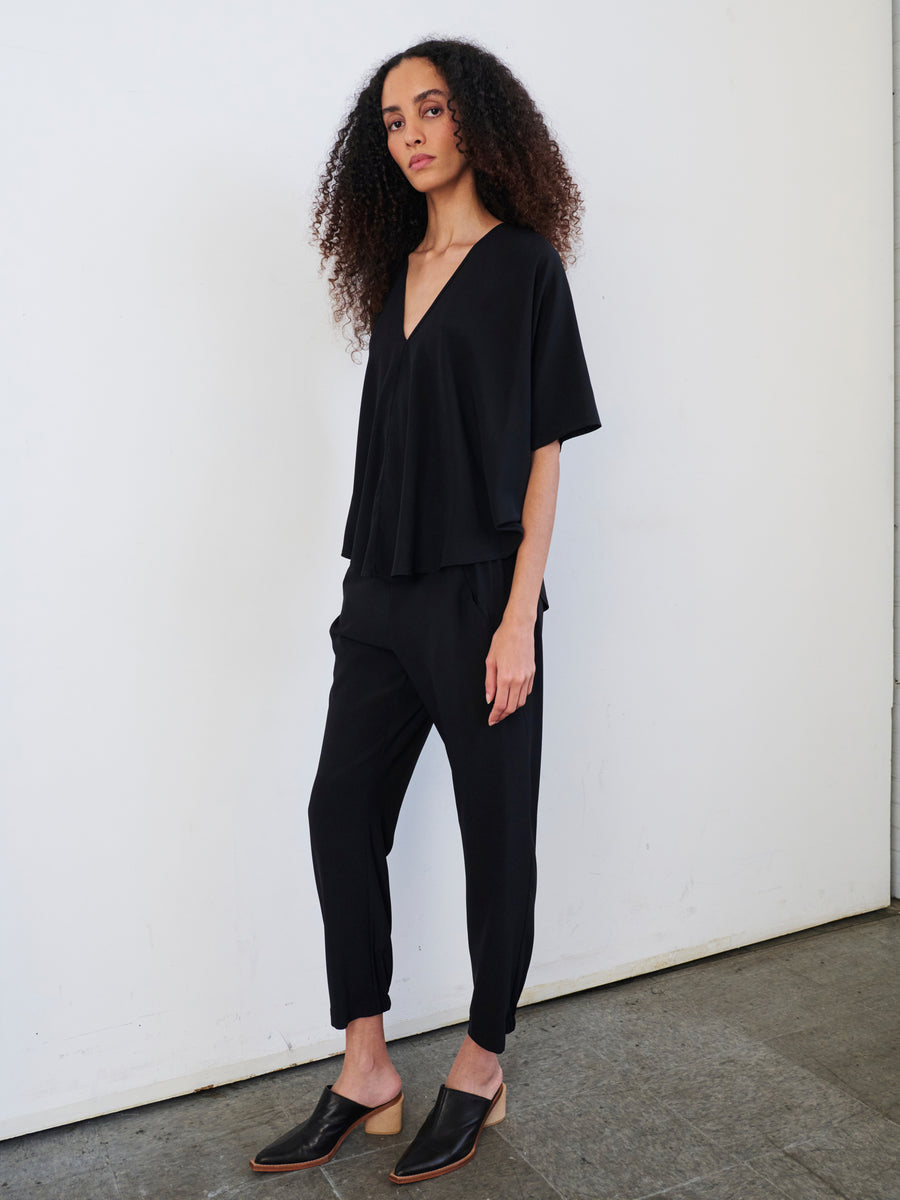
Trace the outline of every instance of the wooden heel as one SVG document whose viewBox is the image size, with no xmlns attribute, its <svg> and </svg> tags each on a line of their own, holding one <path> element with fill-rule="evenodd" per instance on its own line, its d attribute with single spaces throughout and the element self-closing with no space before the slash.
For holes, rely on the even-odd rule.
<svg viewBox="0 0 900 1200">
<path fill-rule="evenodd" d="M 401 1132 L 402 1122 L 403 1092 L 400 1096 L 386 1107 L 375 1113 L 365 1121 L 365 1133 L 376 1135 L 392 1135 Z"/>
<path fill-rule="evenodd" d="M 506 1104 L 507 1088 L 505 1082 L 501 1086 L 501 1091 L 498 1099 L 485 1121 L 485 1126 L 495 1125 L 504 1119 L 506 1115 Z"/>
</svg>

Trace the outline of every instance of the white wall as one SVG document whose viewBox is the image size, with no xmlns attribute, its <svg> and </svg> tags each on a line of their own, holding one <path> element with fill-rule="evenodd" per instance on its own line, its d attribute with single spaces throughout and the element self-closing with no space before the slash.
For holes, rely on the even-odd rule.
<svg viewBox="0 0 900 1200">
<path fill-rule="evenodd" d="M 583 256 L 571 275 L 604 429 L 565 447 L 558 527 L 548 573 L 547 694 L 538 933 L 526 1002 L 882 906 L 889 898 L 892 516 L 891 12 L 888 0 L 615 0 L 544 7 L 458 1 L 444 30 L 408 0 L 383 10 L 354 0 L 338 20 L 323 6 L 280 4 L 34 2 L 5 13 L 0 69 L 4 156 L 2 311 L 3 715 L 1 1134 L 6 1136 L 327 1055 L 341 1044 L 330 1027 L 305 817 L 332 669 L 327 627 L 337 608 L 361 369 L 341 349 L 305 230 L 311 186 L 350 94 L 382 57 L 430 32 L 477 36 L 513 64 L 559 132 L 589 203 Z M 408 798 L 395 853 L 396 965 L 390 1031 L 401 1035 L 463 1018 L 468 998 L 461 875 L 447 767 L 430 742 Z"/>
</svg>

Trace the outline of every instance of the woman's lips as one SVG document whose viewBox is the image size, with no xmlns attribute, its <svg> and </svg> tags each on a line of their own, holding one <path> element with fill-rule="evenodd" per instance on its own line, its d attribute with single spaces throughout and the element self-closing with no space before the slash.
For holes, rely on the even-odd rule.
<svg viewBox="0 0 900 1200">
<path fill-rule="evenodd" d="M 414 155 L 410 160 L 409 168 L 413 170 L 422 168 L 426 166 L 431 162 L 434 161 L 434 156 L 422 155 Z"/>
</svg>

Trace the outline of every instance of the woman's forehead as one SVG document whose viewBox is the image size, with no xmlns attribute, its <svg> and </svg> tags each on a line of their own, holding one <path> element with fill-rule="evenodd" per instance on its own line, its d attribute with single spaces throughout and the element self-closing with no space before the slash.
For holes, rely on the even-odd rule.
<svg viewBox="0 0 900 1200">
<path fill-rule="evenodd" d="M 415 102 L 422 93 L 435 89 L 446 92 L 446 82 L 441 74 L 429 59 L 417 57 L 403 60 L 389 72 L 385 79 L 382 91 L 382 107 L 390 107 L 407 105 Z"/>
</svg>

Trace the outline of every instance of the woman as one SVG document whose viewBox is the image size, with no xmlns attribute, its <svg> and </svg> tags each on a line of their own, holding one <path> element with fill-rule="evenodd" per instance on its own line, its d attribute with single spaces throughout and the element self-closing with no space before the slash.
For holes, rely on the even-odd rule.
<svg viewBox="0 0 900 1200">
<path fill-rule="evenodd" d="M 503 1118 L 506 1098 L 499 1059 L 526 976 L 533 943 L 536 817 L 541 737 L 541 621 L 547 603 L 542 581 L 555 513 L 561 441 L 600 426 L 560 254 L 570 255 L 582 202 L 560 153 L 524 88 L 495 57 L 469 42 L 431 40 L 386 61 L 364 88 L 337 138 L 319 188 L 313 226 L 330 274 L 336 320 L 350 322 L 359 347 L 370 334 L 351 501 L 342 553 L 349 559 L 341 613 L 331 627 L 335 667 L 322 750 L 309 808 L 313 861 L 324 923 L 332 1024 L 347 1033 L 343 1069 L 310 1118 L 261 1151 L 250 1164 L 257 1171 L 295 1170 L 328 1162 L 349 1132 L 362 1121 L 370 1134 L 400 1131 L 403 1094 L 382 1033 L 392 969 L 387 861 L 404 792 L 430 729 L 435 724 L 448 752 L 464 849 L 468 939 L 474 979 L 468 1032 L 428 1119 L 389 1177 L 397 1184 L 427 1179 L 460 1167 L 472 1157 L 482 1128 Z"/>
</svg>

